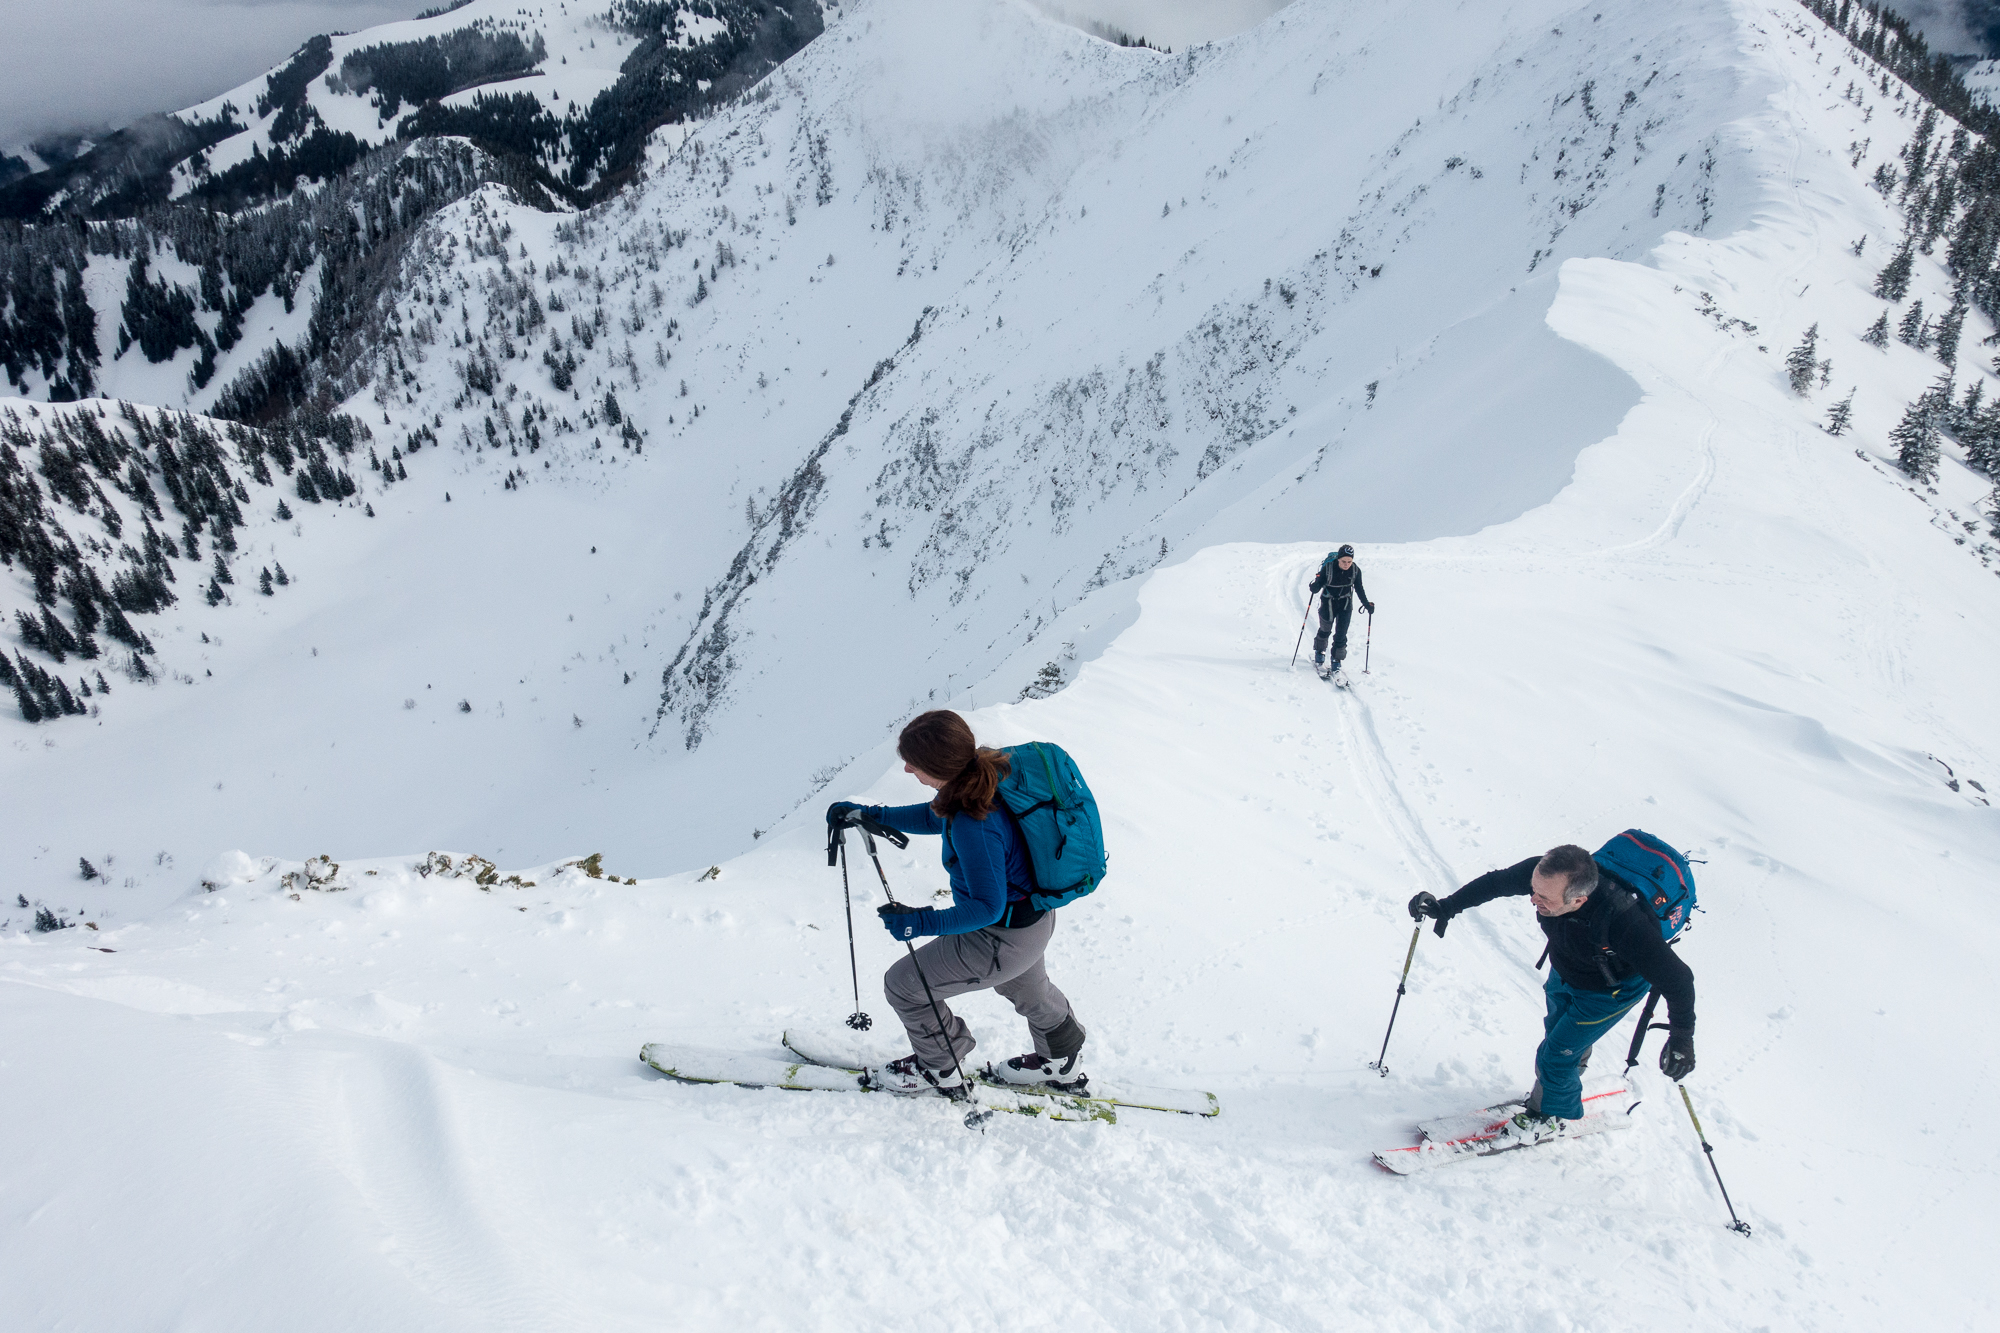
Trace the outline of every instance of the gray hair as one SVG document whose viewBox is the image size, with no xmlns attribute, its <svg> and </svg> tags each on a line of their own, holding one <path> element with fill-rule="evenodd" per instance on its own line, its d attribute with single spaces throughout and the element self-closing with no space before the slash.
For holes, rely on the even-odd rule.
<svg viewBox="0 0 2000 1333">
<path fill-rule="evenodd" d="M 1569 903 L 1587 898 L 1597 886 L 1599 878 L 1598 869 L 1590 854 L 1580 846 L 1565 844 L 1551 849 L 1542 857 L 1536 868 L 1543 875 L 1565 877 L 1564 902 Z"/>
</svg>

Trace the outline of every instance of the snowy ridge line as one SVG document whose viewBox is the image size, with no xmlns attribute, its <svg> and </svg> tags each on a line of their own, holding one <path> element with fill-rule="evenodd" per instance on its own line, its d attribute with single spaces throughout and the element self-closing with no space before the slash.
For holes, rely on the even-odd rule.
<svg viewBox="0 0 2000 1333">
<path fill-rule="evenodd" d="M 1064 374 L 1057 382 L 1003 389 L 1005 378 L 958 387 L 945 404 L 936 403 L 937 387 L 966 363 L 966 350 L 951 347 L 971 319 L 995 307 L 976 287 L 928 321 L 925 345 L 877 400 L 864 400 L 854 413 L 853 447 L 865 449 L 863 468 L 888 458 L 875 486 L 845 484 L 832 468 L 842 455 L 827 455 L 828 486 L 849 507 L 889 520 L 855 532 L 827 531 L 830 541 L 879 539 L 898 551 L 914 538 L 922 539 L 910 569 L 910 588 L 920 604 L 963 625 L 962 601 L 998 594 L 1015 605 L 983 611 L 981 623 L 1019 626 L 1008 642 L 1037 633 L 1055 608 L 1106 579 L 1137 574 L 1162 559 L 1171 539 L 1151 534 L 1159 522 L 1148 500 L 1127 501 L 1128 492 L 1155 490 L 1180 513 L 1189 507 L 1174 489 L 1154 485 L 1132 451 L 1158 458 L 1183 497 L 1244 444 L 1282 425 L 1277 392 L 1261 385 L 1294 375 L 1293 353 L 1327 329 L 1328 310 L 1364 292 L 1381 263 L 1360 266 L 1328 251 L 1261 288 L 1259 302 L 1208 301 L 1185 314 L 1198 324 L 1187 347 L 1173 341 L 1129 352 L 1122 368 L 1091 375 Z M 1039 512 L 1046 503 L 1069 562 L 1053 595 L 1024 605 L 1006 583 L 983 572 L 1022 558 L 1010 548 L 1030 538 L 1019 520 Z M 729 603 L 731 643 L 708 642 L 705 659 L 751 662 L 749 632 L 773 613 L 757 609 L 779 595 L 773 589 L 798 581 L 780 566 L 761 576 L 758 597 L 736 596 Z M 1342 205 L 1351 215 L 1341 245 L 1394 247 L 1394 236 L 1422 235 L 1413 218 L 1391 217 L 1388 204 L 1355 206 L 1351 198 Z M 910 235 L 927 242 L 915 198 L 902 187 L 883 190 L 876 216 L 905 236 L 897 270 L 911 257 Z M 1141 550 L 1128 538 L 1106 553 L 1102 542 L 1086 552 L 1066 528 L 1094 509 L 1093 526 L 1146 535 Z M 782 94 L 753 112 L 745 110 L 737 128 L 775 141 L 787 109 Z M 1087 206 L 1073 219 L 1046 200 L 1038 206 L 1051 236 L 1033 238 L 1038 248 L 1067 241 L 1077 222 L 1099 211 Z M 1068 457 L 1044 471 L 1041 444 L 1010 457 L 1005 449 L 1016 433 L 1033 439 L 1053 426 Z M 1573 202 L 1586 218 L 1603 199 L 1613 177 L 1599 169 Z M 985 397 L 997 395 L 1012 418 L 980 423 L 966 419 Z M 1565 131 L 1570 116 L 1585 130 L 1605 108 L 1588 109 L 1571 97 L 1559 123 Z M 817 76 L 814 49 L 788 73 L 780 88 Z M 1182 421 L 1223 423 L 1202 432 L 1205 438 L 1181 446 Z M 944 664 L 944 676 L 978 678 L 981 663 Z M 728 709 L 703 709 L 701 735 L 712 735 Z M 1365 172 L 1372 183 L 1382 171 L 1395 171 L 1394 159 L 1374 155 Z M 1037 390 L 1025 417 L 1006 396 L 1018 402 L 1022 387 Z M 1219 373 L 1248 377 L 1241 385 L 1205 387 Z M 999 358 L 972 353 L 973 364 L 998 364 L 1013 350 L 996 347 Z M 881 448 L 868 439 L 886 418 L 890 428 Z M 700 688 L 711 688 L 719 679 L 704 660 Z M 857 23 L 891 11 L 877 5 L 856 16 Z M 1446 169 L 1446 179 L 1471 180 L 1454 165 Z M 1175 84 L 1175 96 L 1183 96 L 1192 80 L 1183 76 Z M 1132 436 L 1119 438 L 1120 421 L 1130 421 Z M 982 256 L 973 279 L 993 262 Z M 838 752 L 851 754 L 862 746 L 851 742 Z M 1423 198 L 1434 187 L 1424 186 L 1411 197 Z M 685 675 L 691 659 L 682 659 L 677 668 Z M 930 251 L 949 260 L 950 250 Z M 933 589 L 947 594 L 941 606 Z"/>
</svg>

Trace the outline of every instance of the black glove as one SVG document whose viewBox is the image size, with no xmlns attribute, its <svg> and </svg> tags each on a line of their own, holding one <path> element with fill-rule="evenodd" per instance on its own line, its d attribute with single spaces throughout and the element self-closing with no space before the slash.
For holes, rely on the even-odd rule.
<svg viewBox="0 0 2000 1333">
<path fill-rule="evenodd" d="M 866 807 L 854 802 L 841 801 L 830 804 L 826 812 L 826 822 L 831 827 L 857 826 L 865 815 Z"/>
<path fill-rule="evenodd" d="M 1691 1032 L 1670 1031 L 1667 1043 L 1661 1054 L 1659 1065 L 1662 1072 L 1672 1080 L 1678 1082 L 1694 1071 L 1696 1062 Z"/>
<path fill-rule="evenodd" d="M 919 935 L 926 935 L 934 933 L 928 929 L 927 908 L 893 901 L 877 907 L 878 916 L 893 937 L 899 940 L 907 941 Z"/>
<path fill-rule="evenodd" d="M 1365 602 L 1365 611 L 1371 616 L 1376 612 L 1376 605 L 1372 602 Z"/>
<path fill-rule="evenodd" d="M 1420 892 L 1409 901 L 1408 908 L 1413 919 L 1420 920 L 1426 917 L 1436 918 L 1434 933 L 1441 938 L 1444 934 L 1449 921 L 1455 912 L 1447 908 L 1430 892 Z"/>
</svg>

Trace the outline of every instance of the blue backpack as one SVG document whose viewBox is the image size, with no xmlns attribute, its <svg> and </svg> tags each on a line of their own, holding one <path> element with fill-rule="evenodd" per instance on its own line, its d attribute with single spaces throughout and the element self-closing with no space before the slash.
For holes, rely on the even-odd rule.
<svg viewBox="0 0 2000 1333">
<path fill-rule="evenodd" d="M 1672 944 L 1684 930 L 1697 906 L 1697 892 L 1691 868 L 1684 855 L 1657 837 L 1637 829 L 1628 829 L 1607 842 L 1593 857 L 1600 870 L 1643 902 L 1657 921 L 1664 941 Z"/>
<path fill-rule="evenodd" d="M 998 785 L 997 795 L 1022 837 L 1034 880 L 1028 903 L 1037 910 L 1052 910 L 1092 893 L 1101 882 L 1108 864 L 1096 801 L 1076 764 L 1061 747 L 1047 742 L 1000 748 L 1009 759 L 1009 769 Z"/>
</svg>

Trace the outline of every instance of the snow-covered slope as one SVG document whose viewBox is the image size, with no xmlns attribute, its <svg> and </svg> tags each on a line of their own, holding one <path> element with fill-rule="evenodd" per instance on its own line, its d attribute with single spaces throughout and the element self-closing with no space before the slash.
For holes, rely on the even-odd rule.
<svg viewBox="0 0 2000 1333">
<path fill-rule="evenodd" d="M 2000 92 L 2000 60 L 1979 60 L 1961 71 L 1961 78 L 1970 92 L 1989 105 L 1994 105 L 1996 92 Z"/>
<path fill-rule="evenodd" d="M 1084 1328 L 1959 1327 L 1988 1323 L 1984 1042 L 1997 861 L 1994 582 L 1975 478 L 1952 460 L 1932 493 L 1886 467 L 1885 430 L 1937 366 L 1913 348 L 1854 342 L 1882 306 L 1866 293 L 1897 220 L 1863 182 L 1908 124 L 1895 97 L 1841 102 L 1848 53 L 1792 5 L 1720 0 L 1646 12 L 1297 5 L 1239 41 L 1171 60 L 1089 44 L 997 5 L 860 8 L 753 102 L 708 126 L 640 192 L 578 225 L 467 200 L 410 268 L 406 300 L 453 293 L 417 382 L 362 400 L 380 442 L 436 416 L 498 443 L 449 455 L 452 501 L 392 489 L 279 600 L 193 610 L 157 639 L 215 677 L 115 695 L 104 726 L 16 728 L 4 758 L 12 815 L 35 832 L 9 879 L 78 926 L 0 941 L 16 1214 L 0 1262 L 36 1322 L 328 1327 L 856 1327 L 919 1291 L 969 1327 L 1045 1288 Z M 1223 1118 L 963 1129 L 940 1106 L 669 1085 L 632 1060 L 646 1039 L 766 1051 L 784 1025 L 837 1023 L 848 1007 L 837 880 L 820 856 L 819 799 L 915 799 L 885 739 L 935 689 L 993 742 L 1049 736 L 1079 756 L 1109 817 L 1113 878 L 1063 917 L 1050 965 L 1080 1007 L 1100 1072 L 1216 1088 Z M 1501 906 L 1421 941 L 1386 1080 L 1370 1073 L 1418 890 L 1635 824 L 1700 854 L 1705 915 L 1683 945 L 1702 993 L 1696 1101 L 1753 1238 L 1730 1235 L 1690 1129 L 1648 1063 L 1634 1132 L 1401 1182 L 1364 1163 L 1420 1116 L 1520 1091 L 1538 1027 L 1533 923 Z M 1360 539 L 1377 615 L 1370 673 L 1346 696 L 1286 668 L 1311 565 L 1340 539 Z M 528 262 L 577 378 L 559 397 L 540 358 L 500 356 Z M 711 643 L 719 689 L 642 694 L 675 650 Z M 1833 383 L 1803 399 L 1785 387 L 1782 354 L 1817 322 Z M 415 874 L 432 848 L 486 854 L 532 888 Z M 500 374 L 493 397 L 437 372 L 484 337 Z M 988 998 L 966 1006 L 989 1057 L 1014 1051 L 1013 1018 Z M 887 866 L 912 894 L 942 879 L 922 843 Z M 118 1286 L 66 1280 L 107 1250 L 139 1256 Z M 316 852 L 341 862 L 338 892 L 281 881 Z M 1814 424 L 1851 383 L 1858 430 L 1835 440 Z M 1053 659 L 1072 683 L 1049 699 L 1009 703 Z M 508 224 L 507 259 L 445 243 Z M 862 912 L 864 978 L 895 956 Z M 554 864 L 600 848 L 617 884 Z M 610 387 L 642 448 L 607 420 Z M 1947 290 L 1926 258 L 1913 297 Z M 67 879 L 86 854 L 109 882 Z"/>
<path fill-rule="evenodd" d="M 217 636 L 195 616 L 173 631 L 203 649 L 196 677 L 230 682 L 164 713 L 121 704 L 104 733 L 113 751 L 184 756 L 216 743 L 208 791 L 234 767 L 232 716 L 276 754 L 279 780 L 224 804 L 122 802 L 126 861 L 243 840 L 305 852 L 363 827 L 390 846 L 461 840 L 537 861 L 588 839 L 625 861 L 733 853 L 927 700 L 1008 698 L 1118 622 L 1086 596 L 1220 538 L 1416 540 L 1501 522 L 1560 490 L 1581 447 L 1608 434 L 1638 399 L 1633 380 L 1544 320 L 1565 255 L 1642 259 L 1672 227 L 1720 235 L 1770 202 L 1778 176 L 1811 162 L 1841 226 L 1876 237 L 1864 259 L 1830 258 L 1818 300 L 1848 294 L 1827 335 L 1872 444 L 1933 371 L 1911 348 L 1842 350 L 1831 329 L 1869 322 L 1862 285 L 1896 224 L 1842 149 L 1907 106 L 1892 98 L 1815 113 L 1800 147 L 1772 147 L 1756 90 L 1790 86 L 1741 63 L 1735 12 L 1713 6 L 1594 21 L 1483 18 L 1439 45 L 1412 16 L 1300 4 L 1234 42 L 1174 57 L 1116 49 L 1003 4 L 963 4 L 865 7 L 656 168 L 648 185 L 581 219 L 524 210 L 491 187 L 443 211 L 405 256 L 360 369 L 373 383 L 353 404 L 386 448 L 426 428 L 442 443 L 414 486 L 361 495 L 382 516 L 366 555 L 332 544 L 312 560 L 313 617 Z M 1719 324 L 1748 315 L 1777 357 L 1809 321 L 1690 291 Z M 1944 277 L 1928 259 L 1915 293 L 1937 301 Z M 341 802 L 300 801 L 331 771 Z"/>
</svg>

